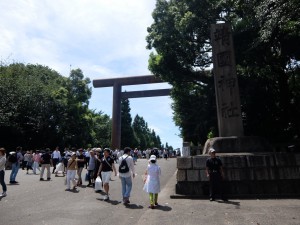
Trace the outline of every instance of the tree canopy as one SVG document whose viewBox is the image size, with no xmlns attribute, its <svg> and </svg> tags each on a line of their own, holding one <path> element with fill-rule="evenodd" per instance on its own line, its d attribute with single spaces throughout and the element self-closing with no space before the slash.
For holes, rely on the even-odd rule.
<svg viewBox="0 0 300 225">
<path fill-rule="evenodd" d="M 161 148 L 162 146 L 160 139 L 160 137 L 156 134 L 154 130 L 149 128 L 147 123 L 144 119 L 144 118 L 138 115 L 136 115 L 133 121 L 130 112 L 130 103 L 128 99 L 122 99 L 121 106 L 121 117 L 122 115 L 121 122 L 122 120 L 121 129 L 121 147 L 123 148 L 127 146 L 138 147 L 136 148 L 143 149 L 152 148 L 154 147 Z"/>
<path fill-rule="evenodd" d="M 204 143 L 208 134 L 217 136 L 217 126 L 215 100 L 211 67 L 212 60 L 210 38 L 210 25 L 219 22 L 230 22 L 232 27 L 237 67 L 237 71 L 239 78 L 243 119 L 245 135 L 257 135 L 266 137 L 273 141 L 298 139 L 300 133 L 299 118 L 300 108 L 299 81 L 300 33 L 300 2 L 295 0 L 259 0 L 253 1 L 241 0 L 235 1 L 213 0 L 157 0 L 153 15 L 154 23 L 148 28 L 147 48 L 155 50 L 149 56 L 149 69 L 157 76 L 173 85 L 172 97 L 174 101 L 173 107 L 174 111 L 174 121 L 181 129 L 181 135 L 185 141 L 190 141 L 195 144 Z"/>
<path fill-rule="evenodd" d="M 111 119 L 108 115 L 89 109 L 89 100 L 92 94 L 89 78 L 85 78 L 83 72 L 79 69 L 71 70 L 68 78 L 45 66 L 17 63 L 8 65 L 1 64 L 0 69 L 0 143 L 7 148 L 14 148 L 19 145 L 29 149 L 42 148 L 59 146 L 64 147 L 110 147 L 111 141 Z M 122 147 L 128 146 L 132 147 L 136 146 L 159 147 L 161 146 L 160 140 L 153 130 L 148 129 L 147 124 L 141 116 L 140 119 L 143 123 L 139 124 L 135 123 L 135 131 L 133 130 L 132 119 L 130 113 L 129 100 L 123 100 L 122 105 Z M 141 136 L 145 136 L 145 139 L 134 139 Z"/>
</svg>

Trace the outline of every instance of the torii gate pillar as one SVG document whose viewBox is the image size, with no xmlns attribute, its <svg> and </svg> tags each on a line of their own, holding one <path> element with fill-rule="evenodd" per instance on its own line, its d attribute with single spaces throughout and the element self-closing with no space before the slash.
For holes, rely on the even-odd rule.
<svg viewBox="0 0 300 225">
<path fill-rule="evenodd" d="M 112 118 L 112 147 L 113 149 L 117 148 L 119 149 L 120 148 L 121 140 L 121 92 L 122 86 L 117 82 L 115 82 L 113 86 L 113 99 Z"/>
</svg>

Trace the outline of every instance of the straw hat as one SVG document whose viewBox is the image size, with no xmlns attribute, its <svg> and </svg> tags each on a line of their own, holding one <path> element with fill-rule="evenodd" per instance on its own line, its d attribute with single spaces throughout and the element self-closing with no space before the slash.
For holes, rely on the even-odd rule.
<svg viewBox="0 0 300 225">
<path fill-rule="evenodd" d="M 0 151 L 4 154 L 2 155 L 6 154 L 6 150 L 4 148 L 0 148 Z"/>
</svg>

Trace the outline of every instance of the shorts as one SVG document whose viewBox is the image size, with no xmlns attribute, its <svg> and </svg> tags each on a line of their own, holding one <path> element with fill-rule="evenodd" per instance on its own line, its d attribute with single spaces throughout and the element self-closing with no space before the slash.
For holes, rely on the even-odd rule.
<svg viewBox="0 0 300 225">
<path fill-rule="evenodd" d="M 101 172 L 102 179 L 103 185 L 105 183 L 109 183 L 109 182 L 111 178 L 112 171 L 108 171 L 106 172 Z"/>
</svg>

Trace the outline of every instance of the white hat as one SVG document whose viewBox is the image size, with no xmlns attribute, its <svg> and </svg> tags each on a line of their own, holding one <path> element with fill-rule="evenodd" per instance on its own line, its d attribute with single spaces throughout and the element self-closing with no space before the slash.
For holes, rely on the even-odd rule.
<svg viewBox="0 0 300 225">
<path fill-rule="evenodd" d="M 154 160 L 156 160 L 156 156 L 155 155 L 151 155 L 149 161 Z"/>
<path fill-rule="evenodd" d="M 8 154 L 15 154 L 17 152 L 12 151 Z"/>
<path fill-rule="evenodd" d="M 211 148 L 209 149 L 209 153 L 217 152 L 214 150 L 216 149 Z"/>
</svg>

